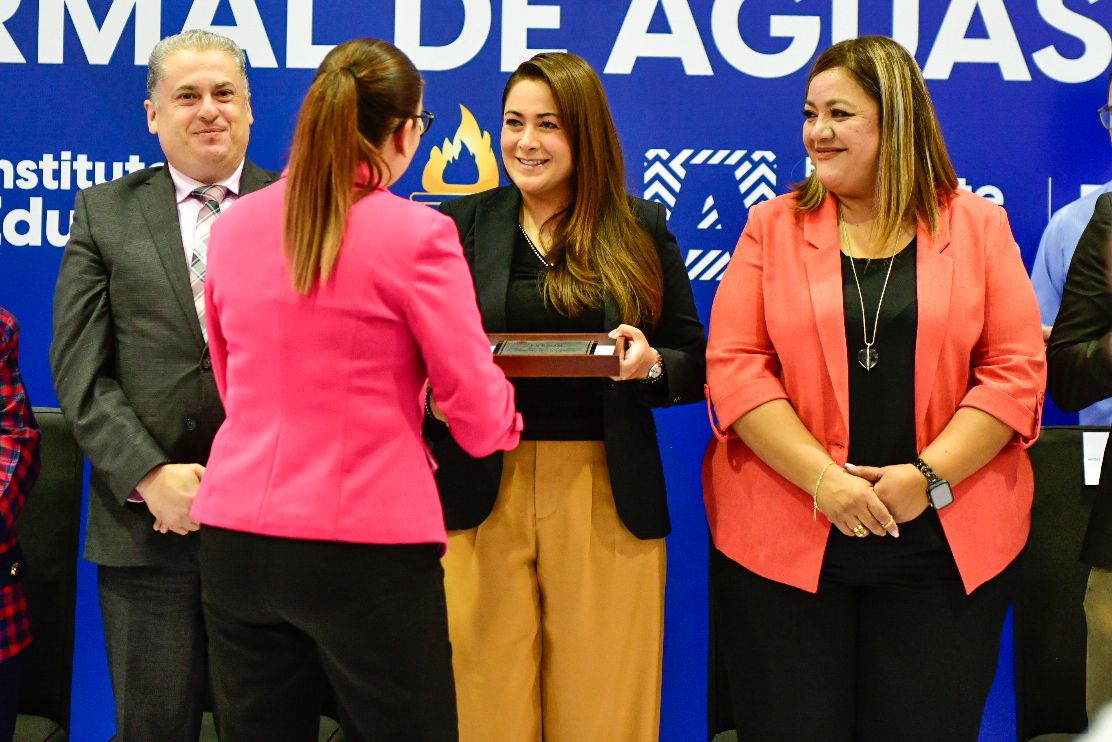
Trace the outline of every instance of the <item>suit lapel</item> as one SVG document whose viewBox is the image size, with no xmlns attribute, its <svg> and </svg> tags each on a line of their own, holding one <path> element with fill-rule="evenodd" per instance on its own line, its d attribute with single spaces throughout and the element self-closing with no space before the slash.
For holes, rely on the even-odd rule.
<svg viewBox="0 0 1112 742">
<path fill-rule="evenodd" d="M 487 332 L 504 332 L 506 328 L 506 299 L 520 204 L 520 194 L 514 186 L 501 189 L 492 196 L 489 208 L 477 210 L 474 231 L 474 259 L 473 270 L 479 304 L 484 326 Z"/>
<path fill-rule="evenodd" d="M 182 243 L 174 186 L 168 171 L 164 166 L 136 190 L 140 208 L 147 226 L 151 240 L 165 270 L 171 290 L 199 349 L 205 346 L 190 286 L 184 247 Z"/>
<path fill-rule="evenodd" d="M 274 182 L 274 178 L 266 171 L 253 164 L 250 160 L 246 160 L 241 175 L 239 195 L 250 193 Z"/>
<path fill-rule="evenodd" d="M 817 209 L 802 216 L 804 240 L 813 251 L 805 259 L 808 287 L 824 362 L 835 393 L 845 430 L 849 430 L 848 401 L 849 385 L 846 352 L 845 317 L 841 265 L 841 253 L 838 241 L 836 204 L 834 198 L 828 196 Z"/>
<path fill-rule="evenodd" d="M 172 292 L 184 315 L 185 320 L 199 349 L 205 345 L 190 286 L 190 277 L 180 230 L 176 194 L 168 169 L 164 167 L 153 174 L 137 191 L 140 209 L 147 226 L 153 244 L 167 275 Z M 240 195 L 257 190 L 273 182 L 271 175 L 248 160 L 244 163 L 240 184 Z"/>
<path fill-rule="evenodd" d="M 938 232 L 933 237 L 920 225 L 917 235 L 917 326 L 915 368 L 915 407 L 917 430 L 923 429 L 921 423 L 925 420 L 930 391 L 933 387 L 949 320 L 953 274 L 953 263 L 950 257 L 943 254 L 950 242 L 949 222 L 951 213 L 947 207 L 941 212 Z"/>
</svg>

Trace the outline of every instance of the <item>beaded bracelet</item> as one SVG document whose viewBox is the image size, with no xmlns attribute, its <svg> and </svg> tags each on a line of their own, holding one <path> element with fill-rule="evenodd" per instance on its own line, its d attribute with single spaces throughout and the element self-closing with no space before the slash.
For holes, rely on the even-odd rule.
<svg viewBox="0 0 1112 742">
<path fill-rule="evenodd" d="M 817 496 L 820 487 L 827 470 L 836 463 L 832 460 L 824 465 L 817 479 L 813 492 L 813 520 L 817 520 L 818 507 L 817 504 Z"/>
</svg>

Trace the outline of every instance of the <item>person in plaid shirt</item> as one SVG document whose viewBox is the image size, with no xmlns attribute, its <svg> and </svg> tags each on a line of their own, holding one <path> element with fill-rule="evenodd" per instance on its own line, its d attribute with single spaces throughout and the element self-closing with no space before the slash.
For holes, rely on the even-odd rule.
<svg viewBox="0 0 1112 742">
<path fill-rule="evenodd" d="M 22 578 L 23 566 L 15 529 L 16 522 L 40 469 L 39 449 L 40 435 L 18 369 L 18 326 L 14 317 L 0 306 L 0 740 L 12 739 L 17 708 L 19 680 L 21 667 L 20 652 L 32 641 Z"/>
</svg>

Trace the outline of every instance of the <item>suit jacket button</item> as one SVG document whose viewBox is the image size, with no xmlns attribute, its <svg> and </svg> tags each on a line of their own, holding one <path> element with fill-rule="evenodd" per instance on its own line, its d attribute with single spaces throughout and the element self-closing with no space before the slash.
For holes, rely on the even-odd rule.
<svg viewBox="0 0 1112 742">
<path fill-rule="evenodd" d="M 193 431 L 196 429 L 197 425 L 195 421 L 191 418 L 186 418 L 185 423 L 186 430 Z"/>
<path fill-rule="evenodd" d="M 210 357 L 207 356 L 203 358 L 201 365 L 203 369 L 208 370 L 212 368 L 212 362 Z"/>
<path fill-rule="evenodd" d="M 10 571 L 10 576 L 15 577 L 19 575 L 21 570 L 21 565 L 18 561 L 12 564 Z"/>
</svg>

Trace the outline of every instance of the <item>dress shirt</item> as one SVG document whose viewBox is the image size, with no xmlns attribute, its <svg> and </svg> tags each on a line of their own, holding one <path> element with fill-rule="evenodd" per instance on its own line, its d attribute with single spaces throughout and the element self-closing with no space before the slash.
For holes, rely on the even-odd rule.
<svg viewBox="0 0 1112 742">
<path fill-rule="evenodd" d="M 238 192 L 244 164 L 242 160 L 236 170 L 226 178 L 211 184 L 200 182 L 182 173 L 171 165 L 167 165 L 174 187 L 184 254 L 188 265 L 192 258 L 196 224 L 202 205 L 201 200 L 191 195 L 194 190 L 209 185 L 221 185 L 229 190 L 220 205 L 221 213 L 227 211 L 238 198 Z"/>
</svg>

